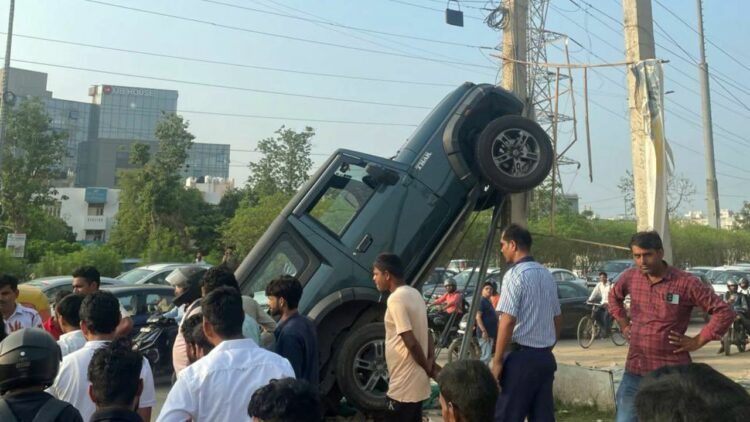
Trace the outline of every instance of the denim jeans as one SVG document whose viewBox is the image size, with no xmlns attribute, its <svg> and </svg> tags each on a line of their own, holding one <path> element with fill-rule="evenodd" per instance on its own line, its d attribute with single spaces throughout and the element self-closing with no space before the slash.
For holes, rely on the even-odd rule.
<svg viewBox="0 0 750 422">
<path fill-rule="evenodd" d="M 616 422 L 637 422 L 637 417 L 634 405 L 635 398 L 642 378 L 641 376 L 625 371 L 624 373 L 616 394 L 616 403 L 617 407 Z"/>
<path fill-rule="evenodd" d="M 481 354 L 479 360 L 486 364 L 489 364 L 492 355 L 494 343 L 494 339 L 490 337 L 491 338 L 484 338 L 480 336 L 478 340 L 479 345 Z"/>
</svg>

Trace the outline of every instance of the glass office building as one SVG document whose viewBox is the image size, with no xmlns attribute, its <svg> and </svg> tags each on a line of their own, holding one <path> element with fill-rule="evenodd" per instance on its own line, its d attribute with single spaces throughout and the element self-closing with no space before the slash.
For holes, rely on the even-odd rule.
<svg viewBox="0 0 750 422">
<path fill-rule="evenodd" d="M 175 113 L 177 108 L 178 92 L 173 90 L 165 90 L 107 85 L 98 85 L 90 88 L 89 95 L 93 97 L 93 103 L 98 105 L 98 119 L 95 137 L 99 139 L 128 139 L 146 141 L 156 141 L 155 130 L 158 122 L 164 113 Z"/>
<path fill-rule="evenodd" d="M 229 168 L 230 144 L 217 144 L 193 143 L 192 147 L 189 151 L 189 154 L 183 174 L 187 177 L 195 177 L 208 176 L 221 177 L 225 179 L 229 177 Z"/>
<path fill-rule="evenodd" d="M 69 179 L 73 179 L 78 173 L 78 150 L 80 145 L 88 140 L 90 136 L 92 111 L 93 105 L 87 103 L 50 98 L 43 98 L 42 101 L 51 120 L 51 127 L 55 130 L 67 133 L 67 155 L 63 160 L 62 165 L 62 169 Z"/>
</svg>

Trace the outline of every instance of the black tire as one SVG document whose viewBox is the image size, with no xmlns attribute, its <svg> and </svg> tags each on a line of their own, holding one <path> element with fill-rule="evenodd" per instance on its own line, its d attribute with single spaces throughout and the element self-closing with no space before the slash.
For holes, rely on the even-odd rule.
<svg viewBox="0 0 750 422">
<path fill-rule="evenodd" d="M 729 329 L 725 334 L 722 339 L 722 343 L 725 355 L 728 356 L 730 355 L 731 351 L 732 342 L 734 338 L 734 324 L 731 325 Z"/>
<path fill-rule="evenodd" d="M 626 344 L 627 340 L 622 333 L 618 325 L 615 323 L 611 329 L 611 333 L 610 337 L 613 343 L 617 346 L 622 346 Z"/>
<path fill-rule="evenodd" d="M 368 411 L 384 410 L 386 405 L 385 396 L 388 386 L 388 371 L 385 360 L 385 329 L 383 323 L 370 323 L 352 332 L 344 341 L 337 357 L 336 368 L 337 384 L 342 394 L 358 409 Z"/>
<path fill-rule="evenodd" d="M 588 316 L 583 316 L 579 322 L 577 330 L 577 336 L 578 342 L 581 347 L 585 349 L 589 348 L 593 342 L 596 334 L 596 331 L 594 326 L 595 324 L 592 318 Z"/>
<path fill-rule="evenodd" d="M 502 192 L 514 193 L 528 191 L 539 185 L 548 175 L 552 166 L 554 153 L 551 142 L 547 134 L 537 123 L 524 117 L 513 115 L 508 115 L 496 119 L 490 122 L 480 134 L 475 147 L 475 155 L 477 164 L 482 177 L 494 187 Z"/>
</svg>

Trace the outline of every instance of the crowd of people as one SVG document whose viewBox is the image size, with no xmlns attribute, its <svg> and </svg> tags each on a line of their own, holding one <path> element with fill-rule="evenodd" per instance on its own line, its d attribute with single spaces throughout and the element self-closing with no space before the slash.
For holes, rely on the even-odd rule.
<svg viewBox="0 0 750 422">
<path fill-rule="evenodd" d="M 82 267 L 73 273 L 72 293 L 57 296 L 52 321 L 42 321 L 38 313 L 17 303 L 18 279 L 0 274 L 0 309 L 4 330 L 0 330 L 0 421 L 150 421 L 154 416 L 157 421 L 321 421 L 324 411 L 319 393 L 319 348 L 315 323 L 297 311 L 304 288 L 297 278 L 285 274 L 270 281 L 265 288 L 270 316 L 250 297 L 242 296 L 233 272 L 223 265 L 209 269 L 193 268 L 175 270 L 166 280 L 175 288 L 175 308 L 167 314 L 178 321 L 178 333 L 172 351 L 174 382 L 158 415 L 151 415 L 156 402 L 154 377 L 148 360 L 135 350 L 127 337 L 133 322 L 114 295 L 100 288 L 100 274 L 92 267 Z M 437 382 L 443 419 L 450 422 L 555 421 L 553 386 L 557 364 L 552 350 L 559 341 L 562 315 L 556 284 L 549 271 L 531 256 L 532 238 L 528 230 L 515 224 L 502 230 L 499 249 L 508 265 L 499 294 L 493 282 L 484 284 L 474 320 L 481 350 L 480 360 L 460 360 L 442 367 L 435 361 L 435 343 L 427 322 L 427 307 L 420 292 L 406 281 L 406 267 L 398 255 L 382 253 L 373 262 L 373 283 L 378 290 L 388 294 L 385 316 L 385 357 L 389 375 L 385 409 L 372 415 L 375 421 L 423 422 L 422 404 L 432 396 L 431 379 Z M 750 413 L 750 396 L 743 388 L 705 364 L 692 364 L 689 353 L 722 336 L 736 317 L 737 304 L 748 303 L 744 292 L 736 285 L 723 300 L 694 277 L 664 262 L 661 238 L 654 231 L 634 234 L 630 246 L 637 267 L 626 271 L 615 285 L 609 285 L 604 272 L 589 299 L 604 304 L 598 316 L 603 324 L 617 323 L 630 344 L 623 377 L 616 394 L 617 421 L 745 421 Z M 712 314 L 709 321 L 695 337 L 685 335 L 693 306 Z M 449 288 L 443 300 L 449 314 L 465 312 L 455 288 Z M 624 309 L 625 296 L 630 296 L 630 310 Z"/>
</svg>

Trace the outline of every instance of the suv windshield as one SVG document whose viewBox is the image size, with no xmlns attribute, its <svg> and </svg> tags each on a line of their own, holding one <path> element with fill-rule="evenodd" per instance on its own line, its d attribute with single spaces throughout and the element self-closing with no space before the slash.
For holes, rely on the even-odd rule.
<svg viewBox="0 0 750 422">
<path fill-rule="evenodd" d="M 144 269 L 134 269 L 118 276 L 117 279 L 121 280 L 128 284 L 133 284 L 137 282 L 153 272 L 152 270 Z"/>
</svg>

